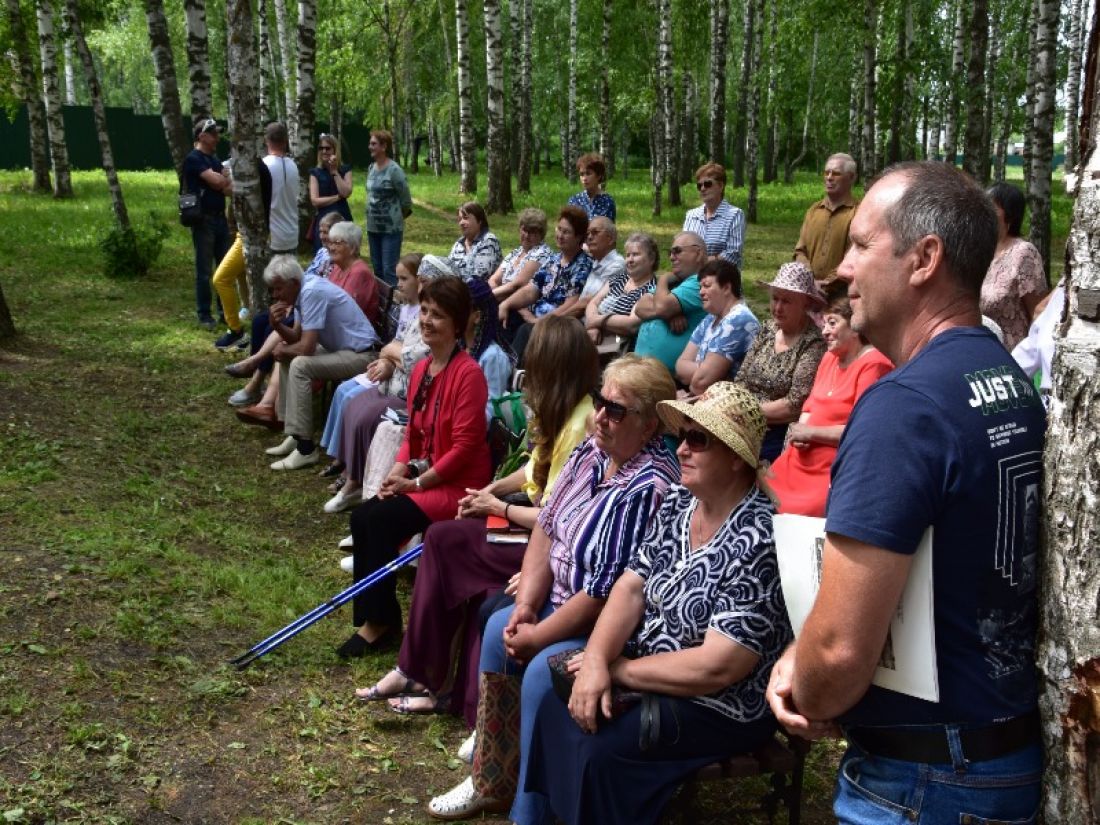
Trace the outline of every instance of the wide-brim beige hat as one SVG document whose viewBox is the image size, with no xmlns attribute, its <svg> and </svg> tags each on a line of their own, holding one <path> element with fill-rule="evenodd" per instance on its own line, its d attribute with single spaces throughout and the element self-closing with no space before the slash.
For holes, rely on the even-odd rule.
<svg viewBox="0 0 1100 825">
<path fill-rule="evenodd" d="M 812 269 L 806 263 L 791 261 L 782 265 L 772 281 L 757 280 L 757 284 L 762 287 L 783 290 L 806 295 L 815 307 L 824 307 L 828 301 L 816 283 Z"/>
<path fill-rule="evenodd" d="M 712 385 L 700 396 L 690 399 L 659 402 L 657 411 L 662 422 L 674 433 L 684 428 L 685 421 L 690 419 L 728 446 L 754 469 L 759 467 L 760 448 L 766 429 L 766 422 L 758 401 L 750 392 L 740 385 L 721 380 Z"/>
</svg>

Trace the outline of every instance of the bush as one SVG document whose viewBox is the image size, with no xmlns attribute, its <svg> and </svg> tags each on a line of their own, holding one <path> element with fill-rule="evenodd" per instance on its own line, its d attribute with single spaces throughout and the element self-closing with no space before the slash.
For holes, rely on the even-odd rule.
<svg viewBox="0 0 1100 825">
<path fill-rule="evenodd" d="M 151 212 L 148 225 L 133 225 L 129 228 L 123 228 L 116 223 L 98 243 L 103 256 L 104 273 L 109 277 L 120 278 L 133 278 L 145 275 L 156 261 L 161 251 L 163 243 L 169 232 L 168 227 Z"/>
</svg>

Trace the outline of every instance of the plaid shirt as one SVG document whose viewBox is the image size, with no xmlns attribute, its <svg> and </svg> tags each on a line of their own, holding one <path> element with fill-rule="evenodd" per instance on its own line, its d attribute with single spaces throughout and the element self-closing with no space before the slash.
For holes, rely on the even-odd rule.
<svg viewBox="0 0 1100 825">
<path fill-rule="evenodd" d="M 708 220 L 705 215 L 705 206 L 700 206 L 686 213 L 682 231 L 698 233 L 704 240 L 708 256 L 716 255 L 741 267 L 742 263 L 742 251 L 745 228 L 745 220 L 743 212 L 723 199 L 719 204 L 713 216 Z"/>
</svg>

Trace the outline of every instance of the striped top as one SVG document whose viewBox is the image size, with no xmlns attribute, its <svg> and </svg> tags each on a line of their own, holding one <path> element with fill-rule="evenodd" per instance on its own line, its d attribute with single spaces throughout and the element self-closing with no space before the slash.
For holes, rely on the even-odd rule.
<svg viewBox="0 0 1100 825">
<path fill-rule="evenodd" d="M 678 463 L 660 438 L 654 438 L 610 478 L 604 478 L 611 458 L 596 446 L 594 436 L 579 445 L 561 472 L 551 498 L 539 514 L 538 522 L 550 539 L 549 563 L 553 576 L 551 602 L 556 609 L 581 590 L 594 598 L 606 598 L 615 582 L 624 570 L 634 550 L 641 543 L 667 489 L 679 479 Z"/>
<path fill-rule="evenodd" d="M 704 240 L 708 256 L 716 256 L 733 263 L 740 268 L 742 264 L 742 251 L 745 228 L 745 218 L 742 210 L 733 206 L 723 199 L 719 204 L 713 216 L 708 220 L 705 215 L 705 209 L 702 205 L 686 213 L 682 231 L 698 233 Z"/>
</svg>

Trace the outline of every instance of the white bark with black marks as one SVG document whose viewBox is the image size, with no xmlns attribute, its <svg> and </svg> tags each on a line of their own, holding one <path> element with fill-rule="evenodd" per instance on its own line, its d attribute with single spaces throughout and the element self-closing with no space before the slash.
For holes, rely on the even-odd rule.
<svg viewBox="0 0 1100 825">
<path fill-rule="evenodd" d="M 468 9 L 468 0 L 455 0 L 456 20 L 456 41 L 457 75 L 459 107 L 459 133 L 461 174 L 460 191 L 469 194 L 477 193 L 477 179 L 476 152 L 474 129 L 471 80 Z"/>
<path fill-rule="evenodd" d="M 532 0 L 511 0 L 522 4 L 519 79 L 519 91 L 520 109 L 518 113 L 519 129 L 519 158 L 517 180 L 517 189 L 523 193 L 530 193 L 530 180 L 533 162 L 537 162 L 533 150 L 531 80 L 532 63 L 531 54 L 532 29 L 533 23 Z"/>
<path fill-rule="evenodd" d="M 293 39 L 290 33 L 286 0 L 274 0 L 274 7 L 276 15 L 276 27 L 281 65 L 281 74 L 283 94 L 284 120 L 288 130 L 292 149 L 296 138 L 295 106 L 297 97 L 294 81 L 296 75 Z"/>
<path fill-rule="evenodd" d="M 485 209 L 490 213 L 507 213 L 513 210 L 511 187 L 511 173 L 506 150 L 504 70 L 503 64 L 504 52 L 501 34 L 501 9 L 500 0 L 484 0 L 484 20 L 486 59 L 488 128 L 487 140 L 488 192 Z"/>
<path fill-rule="evenodd" d="M 42 72 L 42 84 L 51 159 L 54 179 L 53 196 L 57 198 L 73 197 L 72 184 L 66 143 L 57 65 L 57 51 L 53 9 L 50 0 L 37 0 L 36 9 L 39 47 Z"/>
<path fill-rule="evenodd" d="M 64 98 L 65 105 L 73 106 L 77 105 L 75 85 L 75 63 L 72 39 L 66 36 L 63 41 L 63 45 L 65 93 Z"/>
<path fill-rule="evenodd" d="M 944 161 L 953 165 L 956 161 L 958 141 L 959 96 L 957 91 L 958 83 L 954 81 L 963 76 L 965 68 L 966 0 L 955 0 L 954 34 L 952 42 L 952 51 L 949 81 L 946 85 L 948 95 L 945 114 Z"/>
<path fill-rule="evenodd" d="M 1035 48 L 1032 58 L 1035 68 L 1034 102 L 1031 116 L 1033 140 L 1031 150 L 1028 201 L 1030 216 L 1030 241 L 1038 249 L 1049 279 L 1051 250 L 1051 191 L 1057 62 L 1056 51 L 1061 4 L 1059 0 L 1038 0 L 1037 5 Z"/>
<path fill-rule="evenodd" d="M 188 130 L 184 125 L 174 60 L 162 0 L 143 0 L 150 43 L 159 93 L 162 124 L 177 175 L 182 169 L 183 162 L 191 147 L 188 137 Z"/>
<path fill-rule="evenodd" d="M 864 94 L 860 162 L 861 172 L 866 180 L 875 176 L 877 170 L 876 143 L 876 117 L 877 37 L 878 9 L 877 0 L 864 0 L 863 61 L 863 88 Z"/>
<path fill-rule="evenodd" d="M 662 179 L 668 188 L 668 203 L 673 205 L 679 202 L 677 182 L 678 175 L 676 151 L 676 111 L 674 97 L 672 59 L 672 35 L 671 4 L 670 0 L 657 0 L 658 14 L 658 81 L 661 100 L 662 130 L 662 145 L 661 156 L 663 168 Z"/>
<path fill-rule="evenodd" d="M 610 84 L 610 60 L 601 60 L 600 65 L 599 104 L 599 153 L 605 158 L 608 178 L 614 175 L 614 153 L 612 139 L 611 95 Z M 611 55 L 611 33 L 613 13 L 613 0 L 602 0 L 602 21 L 600 47 L 600 54 Z"/>
<path fill-rule="evenodd" d="M 186 45 L 191 113 L 193 118 L 213 115 L 213 109 L 208 50 L 208 33 L 206 19 L 206 0 L 184 0 L 184 8 L 187 34 Z"/>
<path fill-rule="evenodd" d="M 1078 128 L 1078 114 L 1080 107 L 1080 97 L 1082 61 L 1086 31 L 1086 7 L 1085 0 L 1074 0 L 1071 12 L 1068 45 L 1068 66 L 1065 97 L 1066 103 L 1065 121 L 1066 125 L 1065 158 L 1064 168 L 1066 173 L 1073 172 L 1078 162 L 1079 141 Z"/>
<path fill-rule="evenodd" d="M 729 0 L 710 0 L 710 24 L 711 28 L 709 88 L 709 160 L 724 165 L 726 130 L 726 78 L 729 20 Z"/>
<path fill-rule="evenodd" d="M 748 193 L 745 213 L 746 221 L 750 223 L 757 223 L 759 150 L 760 146 L 759 138 L 761 114 L 761 69 L 763 46 L 763 24 L 765 8 L 765 0 L 756 0 L 755 16 L 757 21 L 753 50 L 754 54 L 752 78 L 749 95 L 746 124 L 746 174 Z"/>
<path fill-rule="evenodd" d="M 296 85 L 298 93 L 294 121 L 297 127 L 296 138 L 292 146 L 300 180 L 298 199 L 299 225 L 303 237 L 309 226 L 312 206 L 309 200 L 309 180 L 308 169 L 312 166 L 315 155 L 316 88 L 315 80 L 317 0 L 299 0 L 298 7 Z"/>
<path fill-rule="evenodd" d="M 30 153 L 32 172 L 32 191 L 39 193 L 50 192 L 52 188 L 48 151 L 48 133 L 44 107 L 30 46 L 30 41 L 22 15 L 19 0 L 6 0 L 7 17 L 17 69 L 15 80 L 17 84 L 16 93 L 23 101 L 28 113 Z"/>
<path fill-rule="evenodd" d="M 968 26 L 968 56 L 966 80 L 966 123 L 962 169 L 980 182 L 988 182 L 988 152 L 982 147 L 985 134 L 986 64 L 989 36 L 989 0 L 972 0 L 971 13 Z"/>
<path fill-rule="evenodd" d="M 566 130 L 562 162 L 569 180 L 574 183 L 578 177 L 576 162 L 580 154 L 578 146 L 577 80 L 578 20 L 578 0 L 569 0 L 568 63 Z"/>
</svg>

